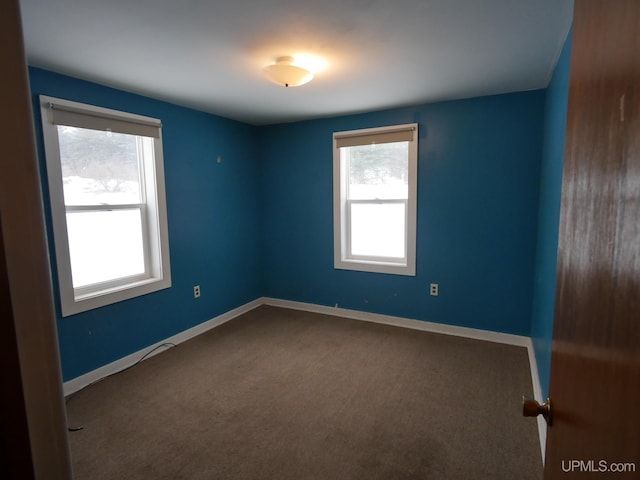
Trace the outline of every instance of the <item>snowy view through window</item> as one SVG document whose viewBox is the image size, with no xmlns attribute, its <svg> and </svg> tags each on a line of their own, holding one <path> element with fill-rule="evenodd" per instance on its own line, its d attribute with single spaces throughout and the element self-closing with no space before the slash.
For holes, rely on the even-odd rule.
<svg viewBox="0 0 640 480">
<path fill-rule="evenodd" d="M 65 126 L 58 126 L 63 185 L 73 285 L 76 288 L 145 273 L 143 238 L 144 194 L 140 158 L 142 142 L 152 140 L 143 137 Z"/>
<path fill-rule="evenodd" d="M 406 256 L 405 228 L 408 193 L 408 142 L 397 142 L 361 146 L 345 147 L 341 149 L 348 160 L 348 172 L 349 178 L 347 200 L 351 237 L 351 254 L 355 256 L 402 258 Z"/>
</svg>

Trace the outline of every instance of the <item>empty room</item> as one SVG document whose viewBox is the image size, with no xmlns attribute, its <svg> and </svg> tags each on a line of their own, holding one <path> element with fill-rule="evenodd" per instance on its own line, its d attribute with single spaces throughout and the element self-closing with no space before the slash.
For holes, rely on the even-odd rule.
<svg viewBox="0 0 640 480">
<path fill-rule="evenodd" d="M 9 0 L 2 8 L 5 117 L 0 226 L 3 339 L 3 470 L 7 479 L 510 479 L 635 478 L 640 448 L 640 306 L 637 301 L 640 286 L 640 67 L 640 5 L 632 0 L 434 0 L 216 1 L 194 0 Z"/>
</svg>

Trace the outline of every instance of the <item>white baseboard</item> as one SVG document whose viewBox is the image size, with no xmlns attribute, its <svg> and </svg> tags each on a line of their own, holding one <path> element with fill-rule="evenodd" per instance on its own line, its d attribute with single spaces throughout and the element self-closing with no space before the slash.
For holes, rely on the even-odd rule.
<svg viewBox="0 0 640 480">
<path fill-rule="evenodd" d="M 148 359 L 166 350 L 159 347 L 166 343 L 171 343 L 176 345 L 195 337 L 207 331 L 231 320 L 263 304 L 260 298 L 229 311 L 173 336 L 117 360 L 104 366 L 63 383 L 64 396 L 66 396 L 76 392 L 89 385 L 107 376 L 111 375 L 131 366 L 138 362 L 141 358 Z"/>
<path fill-rule="evenodd" d="M 338 316 L 365 321 L 443 334 L 457 336 L 517 346 L 526 347 L 528 354 L 534 396 L 538 401 L 542 400 L 542 390 L 532 341 L 530 337 L 449 325 L 377 314 L 334 307 L 270 298 L 259 299 L 267 305 Z M 537 420 L 542 460 L 544 465 L 546 441 L 547 425 L 543 417 L 538 415 Z"/>
<path fill-rule="evenodd" d="M 147 359 L 165 350 L 159 348 L 166 343 L 179 344 L 233 319 L 262 305 L 266 305 L 324 314 L 424 331 L 469 338 L 524 347 L 528 352 L 534 395 L 536 399 L 542 399 L 541 386 L 531 338 L 523 336 L 423 321 L 327 306 L 265 297 L 259 298 L 187 330 L 113 362 L 64 383 L 63 387 L 65 396 L 73 393 L 102 378 L 120 371 L 134 364 L 144 357 Z M 546 424 L 543 418 L 538 416 L 538 425 L 542 458 L 544 463 L 546 439 Z"/>
<path fill-rule="evenodd" d="M 457 326 L 443 324 L 392 316 L 319 305 L 265 297 L 261 299 L 263 304 L 280 307 L 337 316 L 371 322 L 431 332 L 464 337 L 505 344 L 527 347 L 530 343 L 529 337 Z"/>
</svg>

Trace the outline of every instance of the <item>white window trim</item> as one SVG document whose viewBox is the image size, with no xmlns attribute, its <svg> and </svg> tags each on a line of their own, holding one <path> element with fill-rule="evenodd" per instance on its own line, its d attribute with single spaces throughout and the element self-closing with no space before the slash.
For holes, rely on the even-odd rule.
<svg viewBox="0 0 640 480">
<path fill-rule="evenodd" d="M 61 309 L 63 316 L 68 316 L 168 288 L 171 286 L 168 228 L 167 220 L 161 123 L 157 119 L 56 98 L 44 96 L 39 96 L 40 102 L 54 240 Z M 57 127 L 52 123 L 51 104 L 74 111 L 90 113 L 104 119 L 157 127 L 158 137 L 153 138 L 154 146 L 153 160 L 146 162 L 143 171 L 146 192 L 145 205 L 113 206 L 117 208 L 141 208 L 146 227 L 142 233 L 148 247 L 145 263 L 148 273 L 101 284 L 89 289 L 79 288 L 74 290 L 72 280 L 66 218 L 61 166 Z"/>
<path fill-rule="evenodd" d="M 417 181 L 418 123 L 340 132 L 335 132 L 333 137 L 334 227 L 334 268 L 339 269 L 411 276 L 416 276 L 416 240 L 417 208 Z M 357 137 L 369 138 L 376 135 L 391 133 L 409 130 L 414 134 L 409 142 L 408 163 L 409 176 L 408 181 L 408 197 L 406 201 L 406 259 L 355 256 L 350 254 L 349 247 L 350 243 L 349 238 L 350 232 L 348 226 L 350 205 L 356 200 L 347 200 L 347 180 L 346 162 L 342 161 L 337 139 L 352 138 L 357 143 Z M 399 200 L 380 200 L 376 203 L 397 203 Z"/>
</svg>

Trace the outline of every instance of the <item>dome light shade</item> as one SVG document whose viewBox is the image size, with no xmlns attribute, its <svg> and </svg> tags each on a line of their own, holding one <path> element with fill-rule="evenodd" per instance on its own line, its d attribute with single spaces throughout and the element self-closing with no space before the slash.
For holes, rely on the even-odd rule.
<svg viewBox="0 0 640 480">
<path fill-rule="evenodd" d="M 289 56 L 284 56 L 277 59 L 275 64 L 268 66 L 263 69 L 263 72 L 266 78 L 275 83 L 287 87 L 293 87 L 303 85 L 312 80 L 314 76 L 312 72 L 304 68 L 294 65 L 293 66 L 294 58 Z"/>
</svg>

